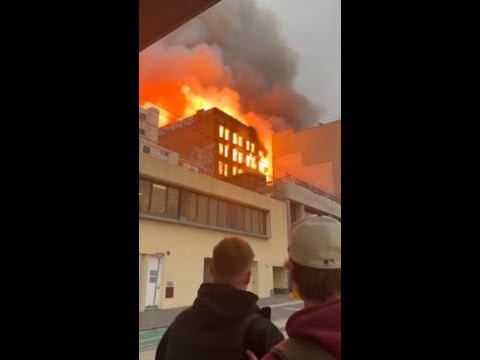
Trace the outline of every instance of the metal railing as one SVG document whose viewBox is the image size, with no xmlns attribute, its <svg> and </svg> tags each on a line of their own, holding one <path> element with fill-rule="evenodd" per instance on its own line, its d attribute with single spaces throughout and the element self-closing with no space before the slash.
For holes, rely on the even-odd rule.
<svg viewBox="0 0 480 360">
<path fill-rule="evenodd" d="M 334 195 L 330 190 L 322 189 L 321 188 L 293 175 L 286 173 L 288 174 L 278 179 L 273 180 L 269 185 L 272 186 L 276 184 L 283 183 L 291 183 L 296 184 L 309 190 L 319 195 L 329 199 L 341 205 L 341 199 Z"/>
</svg>

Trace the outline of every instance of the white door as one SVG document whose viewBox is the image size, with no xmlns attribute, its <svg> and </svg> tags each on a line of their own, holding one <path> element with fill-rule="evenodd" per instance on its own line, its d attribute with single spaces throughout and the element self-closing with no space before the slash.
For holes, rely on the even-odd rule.
<svg viewBox="0 0 480 360">
<path fill-rule="evenodd" d="M 161 261 L 155 256 L 148 256 L 147 282 L 146 291 L 146 301 L 145 306 L 158 306 L 159 308 L 161 296 Z"/>
</svg>

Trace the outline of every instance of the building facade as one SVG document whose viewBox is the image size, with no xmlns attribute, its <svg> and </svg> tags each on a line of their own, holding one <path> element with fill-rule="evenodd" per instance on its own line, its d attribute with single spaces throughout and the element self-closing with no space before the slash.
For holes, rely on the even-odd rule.
<svg viewBox="0 0 480 360">
<path fill-rule="evenodd" d="M 188 163 L 199 172 L 261 192 L 265 192 L 266 180 L 265 174 L 267 163 L 261 160 L 265 151 L 255 129 L 246 125 L 216 108 L 208 110 L 200 110 L 194 115 L 160 129 L 158 137 L 158 144 L 165 148 L 172 150 L 178 153 L 183 161 Z"/>
<path fill-rule="evenodd" d="M 288 289 L 287 271 L 282 267 L 287 255 L 288 233 L 291 222 L 312 213 L 328 214 L 340 219 L 340 204 L 304 183 L 288 181 L 285 175 L 262 191 L 247 182 L 234 182 L 243 174 L 250 174 L 265 179 L 259 165 L 262 147 L 255 130 L 239 122 L 218 110 L 203 111 L 168 128 L 157 128 L 158 111 L 139 107 L 139 128 L 140 142 L 139 151 L 139 311 L 144 312 L 151 309 L 166 309 L 191 305 L 201 282 L 212 282 L 208 270 L 214 245 L 225 237 L 236 236 L 242 237 L 250 243 L 255 253 L 252 281 L 248 289 L 262 298 Z M 256 167 L 252 166 L 255 157 Z"/>
<path fill-rule="evenodd" d="M 139 206 L 140 213 L 139 226 L 139 285 L 140 312 L 151 306 L 163 309 L 191 305 L 201 282 L 210 281 L 207 269 L 214 245 L 224 237 L 239 236 L 247 240 L 251 245 L 255 254 L 253 277 L 250 289 L 260 297 L 268 297 L 277 289 L 286 289 L 286 274 L 282 268 L 287 249 L 287 210 L 284 202 L 269 197 L 159 159 L 140 152 Z"/>
<path fill-rule="evenodd" d="M 322 190 L 338 199 L 341 199 L 341 120 L 337 120 L 329 123 L 316 126 L 297 132 L 290 129 L 273 134 L 272 141 L 273 149 L 274 175 L 274 179 L 278 180 L 290 173 L 292 176 L 297 178 L 298 182 L 302 180 L 310 185 Z"/>
</svg>

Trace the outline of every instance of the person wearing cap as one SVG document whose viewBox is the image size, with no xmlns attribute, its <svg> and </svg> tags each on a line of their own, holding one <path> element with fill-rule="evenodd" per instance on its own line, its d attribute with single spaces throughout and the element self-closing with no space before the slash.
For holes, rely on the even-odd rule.
<svg viewBox="0 0 480 360">
<path fill-rule="evenodd" d="M 290 232 L 289 245 L 289 258 L 285 264 L 290 273 L 293 286 L 304 302 L 304 309 L 298 311 L 289 318 L 286 325 L 286 330 L 289 338 L 274 346 L 270 352 L 261 359 L 266 360 L 310 359 L 323 360 L 341 360 L 341 225 L 337 220 L 326 217 L 313 216 L 301 220 L 294 224 Z M 247 351 L 248 357 L 252 360 L 257 360 L 253 353 Z"/>
</svg>

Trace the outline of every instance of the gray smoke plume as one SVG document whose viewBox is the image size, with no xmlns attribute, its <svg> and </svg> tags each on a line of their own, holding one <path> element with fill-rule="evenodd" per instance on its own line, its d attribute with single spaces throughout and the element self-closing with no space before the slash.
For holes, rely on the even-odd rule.
<svg viewBox="0 0 480 360">
<path fill-rule="evenodd" d="M 224 0 L 184 25 L 160 41 L 158 45 L 164 53 L 170 49 L 183 47 L 192 52 L 200 46 L 206 46 L 212 50 L 227 69 L 229 85 L 240 94 L 242 110 L 254 112 L 268 119 L 284 119 L 284 121 L 274 121 L 271 128 L 276 131 L 289 126 L 296 129 L 310 126 L 317 123 L 324 110 L 315 106 L 304 96 L 296 92 L 293 87 L 298 65 L 297 55 L 288 47 L 285 40 L 279 34 L 277 21 L 273 13 L 266 9 L 258 8 L 254 0 Z M 218 84 L 202 84 L 206 86 L 214 86 Z"/>
</svg>

